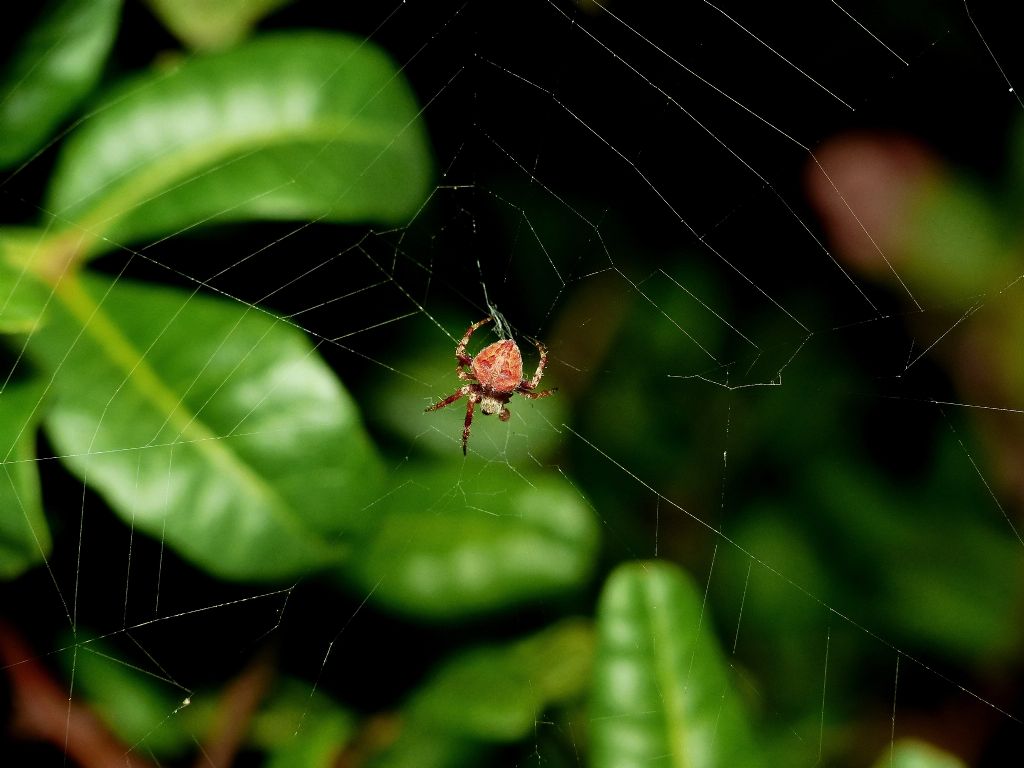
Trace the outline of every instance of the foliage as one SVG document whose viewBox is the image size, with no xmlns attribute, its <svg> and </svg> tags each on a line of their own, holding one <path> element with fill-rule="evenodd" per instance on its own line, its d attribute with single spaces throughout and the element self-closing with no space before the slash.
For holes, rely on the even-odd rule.
<svg viewBox="0 0 1024 768">
<path fill-rule="evenodd" d="M 743 710 L 743 704 L 728 678 L 727 668 L 712 631 L 703 626 L 703 606 L 699 592 L 676 568 L 655 560 L 624 565 L 609 577 L 598 610 L 598 643 L 590 715 L 592 719 L 592 764 L 596 766 L 639 766 L 663 759 L 670 766 L 743 766 L 760 764 Z"/>
<path fill-rule="evenodd" d="M 49 139 L 56 128 L 87 95 L 96 84 L 117 30 L 121 0 L 60 0 L 49 4 L 43 17 L 23 40 L 9 63 L 0 85 L 3 98 L 0 105 L 0 168 L 22 161 Z"/>
<path fill-rule="evenodd" d="M 1022 641 L 1014 607 L 1024 601 L 1019 550 L 998 521 L 976 513 L 992 501 L 961 456 L 980 453 L 973 434 L 943 431 L 911 483 L 895 478 L 855 439 L 818 444 L 821 435 L 857 435 L 867 412 L 850 390 L 869 391 L 871 376 L 775 319 L 749 315 L 760 344 L 699 319 L 708 306 L 677 290 L 685 282 L 717 307 L 728 301 L 712 272 L 689 263 L 648 278 L 635 304 L 609 308 L 598 290 L 566 301 L 579 318 L 561 346 L 594 355 L 566 394 L 537 406 L 517 399 L 508 426 L 478 420 L 468 459 L 458 454 L 459 414 L 416 420 L 432 393 L 450 391 L 453 344 L 435 328 L 411 330 L 390 342 L 388 375 L 378 379 L 336 363 L 340 344 L 257 302 L 237 298 L 188 261 L 192 242 L 215 250 L 235 233 L 276 222 L 323 225 L 329 240 L 374 228 L 403 227 L 424 210 L 438 181 L 419 96 L 399 63 L 357 35 L 307 31 L 251 32 L 284 1 L 180 3 L 149 0 L 156 14 L 193 51 L 126 73 L 107 60 L 120 21 L 121 3 L 65 0 L 47 9 L 8 62 L 0 111 L 0 165 L 29 165 L 43 152 L 52 163 L 36 218 L 0 228 L 0 326 L 12 371 L 0 387 L 0 577 L 16 589 L 41 573 L 55 546 L 82 545 L 96 508 L 131 546 L 155 547 L 211 605 L 230 608 L 260 595 L 320 590 L 315 616 L 290 638 L 288 607 L 278 608 L 266 633 L 302 647 L 251 700 L 236 744 L 271 766 L 472 766 L 549 750 L 571 765 L 692 767 L 840 763 L 857 753 L 858 674 L 906 659 L 902 647 L 961 666 L 1012 664 Z M 231 713 L 231 665 L 216 657 L 214 628 L 193 690 L 142 648 L 134 633 L 160 620 L 196 618 L 196 603 L 128 625 L 129 588 L 121 617 L 79 613 L 76 570 L 73 606 L 63 606 L 74 632 L 44 639 L 60 651 L 64 680 L 127 750 L 162 764 L 189 761 Z M 939 304 L 1013 279 L 1013 227 L 974 182 L 931 187 L 914 213 L 904 267 Z M 330 676 L 334 659 L 358 679 L 359 651 L 348 653 L 349 621 L 365 609 L 372 635 L 365 646 L 391 655 L 365 685 Z M 953 768 L 959 759 L 921 741 L 880 739 L 877 765 Z M 704 369 L 707 359 L 735 361 L 758 386 L 740 400 L 726 381 L 663 374 Z M 726 526 L 706 511 L 725 507 L 721 486 L 725 454 L 742 490 Z M 1024 379 L 1018 357 L 1003 348 L 992 377 L 1012 392 Z M 128 267 L 162 265 L 149 250 L 167 244 L 189 267 L 136 275 Z M 708 439 L 736 410 L 749 433 L 724 447 Z M 819 638 L 833 696 L 823 697 L 820 671 L 807 659 L 807 638 Z M 1016 306 L 1001 305 L 994 324 L 1024 328 Z M 441 324 L 456 339 L 471 318 L 441 313 Z M 40 478 L 77 483 L 71 505 Z M 614 467 L 624 457 L 643 472 L 632 485 Z M 677 328 L 703 328 L 696 345 L 680 348 Z M 816 391 L 779 386 L 782 369 Z M 560 242 L 563 223 L 550 219 L 545 241 Z M 640 560 L 654 542 L 663 559 Z M 49 572 L 62 596 L 66 575 Z"/>
<path fill-rule="evenodd" d="M 51 538 L 43 513 L 38 475 L 32 466 L 35 455 L 34 436 L 42 394 L 41 387 L 28 383 L 17 383 L 8 386 L 4 392 L 4 407 L 0 412 L 0 446 L 4 446 L 3 475 L 0 479 L 0 509 L 4 510 L 0 518 L 0 578 L 12 578 L 46 558 L 51 551 Z"/>
<path fill-rule="evenodd" d="M 163 22 L 183 43 L 197 50 L 212 50 L 226 48 L 238 43 L 250 33 L 254 25 L 265 15 L 290 2 L 290 0 L 147 0 L 150 6 Z"/>
</svg>

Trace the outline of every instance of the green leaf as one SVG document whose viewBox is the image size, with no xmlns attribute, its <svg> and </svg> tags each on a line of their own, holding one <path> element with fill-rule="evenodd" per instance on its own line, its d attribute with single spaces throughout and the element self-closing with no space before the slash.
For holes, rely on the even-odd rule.
<svg viewBox="0 0 1024 768">
<path fill-rule="evenodd" d="M 662 561 L 628 563 L 612 573 L 601 596 L 598 612 L 598 636 L 590 716 L 593 767 L 630 768 L 634 766 L 665 765 L 683 768 L 759 765 L 739 697 L 732 685 L 726 665 L 705 615 L 701 593 L 679 569 Z"/>
<path fill-rule="evenodd" d="M 39 478 L 35 460 L 35 439 L 43 389 L 42 382 L 21 383 L 17 382 L 0 389 L 0 521 L 0 579 L 10 579 L 44 560 L 51 551 L 51 538 L 42 508 Z"/>
<path fill-rule="evenodd" d="M 36 327 L 41 319 L 50 296 L 50 289 L 40 282 L 32 267 L 47 251 L 51 241 L 39 231 L 34 229 L 9 227 L 0 229 L 0 334 L 28 333 Z"/>
<path fill-rule="evenodd" d="M 902 229 L 901 238 L 905 238 L 907 255 L 898 262 L 899 274 L 931 303 L 939 304 L 963 301 L 978 294 L 1003 290 L 1019 273 L 1019 264 L 1012 238 L 1017 226 L 1016 210 L 1010 226 L 1005 224 L 982 186 L 965 178 L 956 178 L 927 186 L 916 195 L 914 210 Z"/>
<path fill-rule="evenodd" d="M 371 508 L 379 523 L 354 546 L 353 557 L 342 566 L 342 577 L 380 603 L 407 614 L 436 619 L 464 616 L 559 594 L 584 584 L 592 568 L 597 546 L 597 526 L 592 513 L 576 489 L 557 476 L 531 474 L 525 476 L 505 465 L 465 462 L 456 447 L 455 456 L 445 464 L 409 468 L 396 473 L 393 490 Z"/>
<path fill-rule="evenodd" d="M 198 50 L 214 50 L 230 47 L 248 35 L 252 27 L 265 15 L 292 0 L 148 0 L 148 5 L 170 31 L 189 47 Z"/>
<path fill-rule="evenodd" d="M 53 377 L 53 403 L 45 423 L 48 435 L 68 466 L 103 496 L 120 516 L 151 535 L 161 536 L 183 556 L 222 578 L 281 581 L 338 560 L 345 552 L 345 536 L 366 523 L 368 501 L 380 493 L 381 464 L 362 427 L 355 404 L 298 329 L 257 309 L 182 291 L 96 277 L 63 280 L 44 328 L 32 336 L 29 350 Z"/>
<path fill-rule="evenodd" d="M 118 244 L 171 234 L 202 223 L 260 219 L 404 222 L 423 204 L 430 185 L 431 170 L 427 141 L 412 91 L 393 63 L 376 47 L 362 39 L 335 34 L 306 32 L 269 35 L 223 53 L 185 60 L 173 73 L 151 72 L 110 93 L 104 105 L 70 137 L 58 161 L 46 208 L 88 233 L 85 252 L 97 253 Z"/>
<path fill-rule="evenodd" d="M 966 768 L 966 763 L 959 758 L 926 743 L 910 739 L 905 739 L 896 743 L 891 750 L 886 750 L 875 763 L 875 768 Z"/>
<path fill-rule="evenodd" d="M 188 694 L 169 682 L 160 670 L 146 671 L 152 664 L 148 659 L 142 659 L 139 666 L 120 658 L 115 648 L 101 640 L 78 643 L 74 651 L 61 654 L 61 659 L 69 677 L 73 674 L 75 695 L 85 700 L 122 742 L 143 753 L 149 753 L 164 758 L 179 756 L 196 745 L 184 703 Z"/>
<path fill-rule="evenodd" d="M 41 146 L 59 124 L 95 85 L 112 44 L 119 20 L 120 0 L 63 0 L 50 6 L 37 24 L 21 42 L 10 63 L 0 86 L 0 167 L 5 167 L 26 157 Z"/>
<path fill-rule="evenodd" d="M 451 768 L 488 763 L 478 761 L 486 752 L 490 744 L 520 741 L 533 733 L 545 709 L 582 696 L 588 680 L 593 649 L 593 632 L 590 624 L 581 620 L 569 619 L 518 641 L 502 645 L 475 648 L 458 654 L 441 665 L 403 707 L 397 725 L 400 729 L 395 740 L 370 762 L 374 768 L 398 768 L 406 766 L 421 768 Z"/>
<path fill-rule="evenodd" d="M 593 633 L 589 624 L 580 620 L 567 620 L 510 645 L 476 648 L 461 654 L 442 665 L 413 697 L 404 710 L 405 716 L 427 726 L 433 731 L 441 730 L 483 741 L 516 741 L 531 734 L 538 719 L 546 708 L 581 695 L 588 680 L 593 650 Z"/>
<path fill-rule="evenodd" d="M 351 714 L 341 708 L 329 697 L 298 680 L 284 679 L 277 684 L 271 696 L 253 720 L 250 743 L 268 753 L 264 768 L 290 768 L 295 765 L 307 768 L 328 768 L 338 764 L 338 756 L 355 733 L 355 723 Z"/>
<path fill-rule="evenodd" d="M 1020 544 L 1001 516 L 981 514 L 992 503 L 955 434 L 948 431 L 933 440 L 934 462 L 926 481 L 918 481 L 908 493 L 869 471 L 826 461 L 804 462 L 803 475 L 814 493 L 816 525 L 826 529 L 819 542 L 843 541 L 844 558 L 832 563 L 833 570 L 842 567 L 848 593 L 835 597 L 847 604 L 864 603 L 858 613 L 872 618 L 872 625 L 885 627 L 887 637 L 969 663 L 980 658 L 1010 658 L 1020 646 L 1020 623 L 1012 611 L 1024 597 L 1024 565 L 1020 557 Z"/>
<path fill-rule="evenodd" d="M 466 768 L 491 764 L 486 759 L 490 745 L 464 738 L 454 734 L 434 731 L 425 725 L 413 722 L 404 724 L 396 740 L 388 745 L 387 749 L 371 757 L 367 764 L 371 768 Z"/>
</svg>

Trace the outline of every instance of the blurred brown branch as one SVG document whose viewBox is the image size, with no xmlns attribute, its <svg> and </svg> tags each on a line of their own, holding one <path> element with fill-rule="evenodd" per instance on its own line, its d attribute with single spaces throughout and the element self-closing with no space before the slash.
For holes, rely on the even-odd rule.
<svg viewBox="0 0 1024 768">
<path fill-rule="evenodd" d="M 8 624 L 0 621 L 0 663 L 9 677 L 12 693 L 12 732 L 27 740 L 38 740 L 50 742 L 83 768 L 109 768 L 118 764 L 130 768 L 146 768 L 152 764 L 140 758 L 112 735 L 102 721 L 84 706 L 72 700 L 69 692 L 56 682 L 18 632 Z"/>
</svg>

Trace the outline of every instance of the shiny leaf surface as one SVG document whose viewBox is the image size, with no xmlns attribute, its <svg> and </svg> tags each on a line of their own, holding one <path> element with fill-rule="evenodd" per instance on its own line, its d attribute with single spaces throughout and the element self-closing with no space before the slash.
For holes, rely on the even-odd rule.
<svg viewBox="0 0 1024 768">
<path fill-rule="evenodd" d="M 393 63 L 369 42 L 343 35 L 309 32 L 268 35 L 225 52 L 186 60 L 174 72 L 150 72 L 110 93 L 101 109 L 72 134 L 59 158 L 46 207 L 90 235 L 84 250 L 96 253 L 122 243 L 171 234 L 204 223 L 262 219 L 402 222 L 412 215 L 424 201 L 430 181 L 430 162 L 425 134 L 413 94 Z"/>
<path fill-rule="evenodd" d="M 392 490 L 369 509 L 378 522 L 354 547 L 353 556 L 342 569 L 342 577 L 360 591 L 373 591 L 373 599 L 397 611 L 428 618 L 459 617 L 555 595 L 580 586 L 589 575 L 596 552 L 598 530 L 592 513 L 576 489 L 557 476 L 531 475 L 526 477 L 495 464 L 464 463 L 461 458 L 444 464 L 413 467 L 394 474 Z"/>
<path fill-rule="evenodd" d="M 759 765 L 738 695 L 731 684 L 727 668 L 703 609 L 702 595 L 680 569 L 661 560 L 625 564 L 611 574 L 601 597 L 598 612 L 598 636 L 590 716 L 593 767 L 626 768 L 659 765 L 687 768 L 733 767 Z"/>
<path fill-rule="evenodd" d="M 344 553 L 344 537 L 365 522 L 364 504 L 378 494 L 381 475 L 378 459 L 362 427 L 355 404 L 299 330 L 257 309 L 167 288 L 92 278 L 64 281 L 45 328 L 32 337 L 30 351 L 54 378 L 45 429 L 66 464 L 104 497 L 120 516 L 151 535 L 161 536 L 183 556 L 225 579 L 285 580 L 336 560 Z"/>
</svg>

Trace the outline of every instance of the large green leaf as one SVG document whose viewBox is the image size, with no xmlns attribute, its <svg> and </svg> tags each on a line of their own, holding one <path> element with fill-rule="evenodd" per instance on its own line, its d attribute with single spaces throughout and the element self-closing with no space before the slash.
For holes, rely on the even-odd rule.
<svg viewBox="0 0 1024 768">
<path fill-rule="evenodd" d="M 223 53 L 188 59 L 170 74 L 153 71 L 110 93 L 104 105 L 69 138 L 57 166 L 46 204 L 50 211 L 84 229 L 92 239 L 84 248 L 94 253 L 121 243 L 170 234 L 200 223 L 263 219 L 369 220 L 393 223 L 404 221 L 423 203 L 430 183 L 430 161 L 426 138 L 413 94 L 394 64 L 379 49 L 362 39 L 335 34 L 304 32 L 267 36 Z"/>
<path fill-rule="evenodd" d="M 362 525 L 370 513 L 363 507 L 380 492 L 380 463 L 361 425 L 356 406 L 299 330 L 257 309 L 176 290 L 94 277 L 63 281 L 44 328 L 32 336 L 29 350 L 53 377 L 52 404 L 45 423 L 51 441 L 72 470 L 103 495 L 120 516 L 153 535 L 161 536 L 181 554 L 222 578 L 284 580 L 339 559 L 346 535 Z"/>
<path fill-rule="evenodd" d="M 730 680 L 728 670 L 703 609 L 702 594 L 678 568 L 661 561 L 628 563 L 611 574 L 601 597 L 598 612 L 598 636 L 590 716 L 593 767 L 628 768 L 657 765 L 678 768 L 738 767 L 759 764 L 739 697 Z"/>
<path fill-rule="evenodd" d="M 362 590 L 372 591 L 373 599 L 398 611 L 429 618 L 457 617 L 559 594 L 582 584 L 590 573 L 597 547 L 597 521 L 577 490 L 558 476 L 532 474 L 524 476 L 506 465 L 463 460 L 457 450 L 451 461 L 441 464 L 415 467 L 396 472 L 393 490 L 374 505 L 371 511 L 378 516 L 378 524 L 361 539 L 342 569 L 342 577 Z"/>
<path fill-rule="evenodd" d="M 120 0 L 63 0 L 51 5 L 39 22 L 23 40 L 16 51 L 0 84 L 0 168 L 14 163 L 40 147 L 57 126 L 95 85 L 116 33 L 121 4 Z"/>
<path fill-rule="evenodd" d="M 42 510 L 39 479 L 35 460 L 35 441 L 40 401 L 44 387 L 37 383 L 12 383 L 0 389 L 0 579 L 10 579 L 43 560 L 50 553 L 51 539 Z"/>
</svg>

